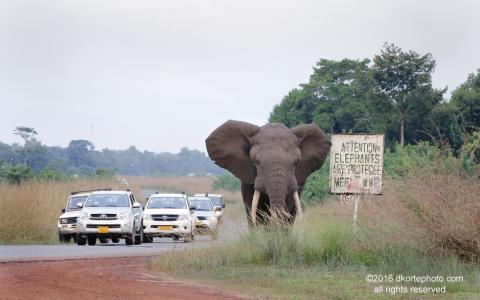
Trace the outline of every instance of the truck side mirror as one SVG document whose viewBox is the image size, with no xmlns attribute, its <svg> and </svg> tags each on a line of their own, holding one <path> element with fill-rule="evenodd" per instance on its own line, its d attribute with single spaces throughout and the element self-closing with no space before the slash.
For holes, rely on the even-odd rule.
<svg viewBox="0 0 480 300">
<path fill-rule="evenodd" d="M 225 208 L 225 203 L 223 203 L 222 206 L 222 208 Z"/>
<path fill-rule="evenodd" d="M 65 213 L 65 212 L 66 211 L 64 207 L 63 209 L 61 209 L 62 214 Z"/>
<path fill-rule="evenodd" d="M 79 208 L 83 208 L 83 203 L 81 202 L 77 202 L 76 207 Z"/>
</svg>

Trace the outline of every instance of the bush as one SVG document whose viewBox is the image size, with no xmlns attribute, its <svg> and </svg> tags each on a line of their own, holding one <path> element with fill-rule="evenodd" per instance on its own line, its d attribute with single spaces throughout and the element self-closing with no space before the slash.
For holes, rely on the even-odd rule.
<svg viewBox="0 0 480 300">
<path fill-rule="evenodd" d="M 113 178 L 115 174 L 115 170 L 103 168 L 99 168 L 101 169 L 96 169 L 94 174 L 91 177 L 102 179 L 109 179 Z"/>
<path fill-rule="evenodd" d="M 461 156 L 463 160 L 465 169 L 470 170 L 474 166 L 478 167 L 480 163 L 480 132 L 473 132 L 469 137 L 468 135 L 467 143 L 464 144 L 461 149 Z"/>
<path fill-rule="evenodd" d="M 0 181 L 3 181 L 12 184 L 19 184 L 32 178 L 34 175 L 31 169 L 25 167 L 20 165 L 10 166 L 12 165 L 3 165 L 0 169 Z"/>
<path fill-rule="evenodd" d="M 329 195 L 329 158 L 327 158 L 322 168 L 311 174 L 308 178 L 304 186 L 301 197 L 302 202 L 307 203 L 319 202 L 323 202 Z"/>
<path fill-rule="evenodd" d="M 216 178 L 212 185 L 212 190 L 217 190 L 240 191 L 240 180 L 228 172 L 227 174 L 219 176 Z"/>
</svg>

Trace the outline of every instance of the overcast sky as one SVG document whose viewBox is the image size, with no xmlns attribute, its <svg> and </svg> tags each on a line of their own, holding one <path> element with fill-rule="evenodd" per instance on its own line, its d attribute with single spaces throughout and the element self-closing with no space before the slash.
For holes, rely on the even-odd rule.
<svg viewBox="0 0 480 300">
<path fill-rule="evenodd" d="M 438 88 L 448 86 L 450 92 L 480 66 L 480 1 L 399 0 L 395 1 L 340 0 L 328 1 L 193 0 L 151 1 L 85 1 L 0 0 L 0 141 L 10 143 L 22 141 L 12 131 L 18 125 L 34 127 L 39 133 L 37 138 L 45 144 L 65 146 L 73 139 L 91 139 L 97 148 L 125 149 L 133 144 L 141 150 L 177 152 L 184 146 L 205 151 L 204 140 L 212 130 L 228 119 L 244 120 L 259 125 L 266 123 L 271 110 L 289 90 L 308 80 L 312 67 L 319 59 L 370 58 L 379 53 L 384 41 L 392 42 L 406 50 L 413 50 L 421 54 L 431 52 L 437 63 L 433 85 Z"/>
</svg>

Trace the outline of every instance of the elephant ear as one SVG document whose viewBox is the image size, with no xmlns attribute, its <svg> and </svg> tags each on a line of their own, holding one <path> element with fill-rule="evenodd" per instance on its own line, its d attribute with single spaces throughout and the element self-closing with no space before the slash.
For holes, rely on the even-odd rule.
<svg viewBox="0 0 480 300">
<path fill-rule="evenodd" d="M 296 176 L 297 182 L 301 185 L 303 185 L 309 175 L 315 171 L 321 168 L 330 149 L 331 143 L 323 131 L 315 124 L 311 123 L 312 124 L 304 124 L 293 128 L 292 131 L 296 134 L 301 152 L 301 159 L 296 168 Z"/>
<path fill-rule="evenodd" d="M 249 139 L 257 133 L 261 129 L 258 126 L 245 122 L 229 120 L 212 132 L 206 140 L 207 151 L 210 158 L 219 166 L 228 170 L 243 182 L 253 184 L 256 176 L 256 169 L 250 158 L 250 144 Z"/>
</svg>

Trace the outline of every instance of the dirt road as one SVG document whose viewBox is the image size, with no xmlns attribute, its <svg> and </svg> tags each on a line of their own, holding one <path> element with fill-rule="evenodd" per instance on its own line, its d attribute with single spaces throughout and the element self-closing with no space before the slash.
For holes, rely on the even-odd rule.
<svg viewBox="0 0 480 300">
<path fill-rule="evenodd" d="M 0 299 L 80 299 L 193 299 L 200 300 L 213 299 L 226 299 L 235 300 L 244 298 L 226 293 L 222 291 L 170 278 L 165 275 L 154 276 L 145 272 L 145 266 L 150 258 L 144 257 L 133 257 L 129 258 L 97 259 L 55 261 L 13 262 L 0 263 Z"/>
</svg>

